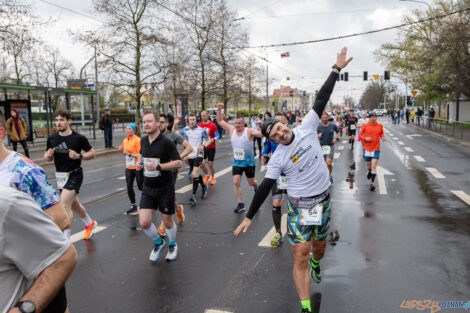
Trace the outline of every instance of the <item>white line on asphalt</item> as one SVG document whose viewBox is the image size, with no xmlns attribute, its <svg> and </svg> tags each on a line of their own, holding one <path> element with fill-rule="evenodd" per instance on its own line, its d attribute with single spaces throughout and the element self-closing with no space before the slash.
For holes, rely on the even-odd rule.
<svg viewBox="0 0 470 313">
<path fill-rule="evenodd" d="M 267 169 L 267 165 L 262 165 L 260 168 L 260 172 L 262 172 L 266 170 Z"/>
<path fill-rule="evenodd" d="M 417 136 L 415 137 L 421 137 L 421 135 L 419 134 L 413 134 L 411 135 L 406 135 L 408 138 L 413 139 L 413 137 Z"/>
<path fill-rule="evenodd" d="M 408 147 L 404 147 L 404 149 L 408 152 L 414 152 L 414 150 L 412 148 Z"/>
<path fill-rule="evenodd" d="M 119 180 L 123 180 L 127 177 L 123 176 L 118 178 Z"/>
<path fill-rule="evenodd" d="M 334 159 L 338 159 L 339 158 L 341 154 L 339 152 L 335 152 L 337 153 L 334 153 Z"/>
<path fill-rule="evenodd" d="M 343 150 L 344 149 L 344 145 L 340 145 L 338 148 L 338 150 Z"/>
<path fill-rule="evenodd" d="M 436 178 L 440 179 L 444 179 L 446 177 L 435 168 L 430 167 L 426 167 L 426 171 L 427 170 Z"/>
<path fill-rule="evenodd" d="M 78 241 L 83 239 L 83 236 L 85 232 L 85 230 L 81 231 L 72 235 L 70 238 L 70 242 L 73 243 L 77 242 Z M 94 235 L 108 228 L 107 226 L 96 226 L 96 227 L 93 231 L 93 233 Z"/>
<path fill-rule="evenodd" d="M 401 145 L 405 145 L 405 143 L 401 141 L 398 141 L 398 144 Z"/>
<path fill-rule="evenodd" d="M 470 195 L 461 190 L 451 190 L 452 193 L 468 205 L 470 206 Z"/>
<path fill-rule="evenodd" d="M 382 167 L 378 166 L 377 167 L 377 174 L 379 189 L 379 193 L 382 194 L 387 194 L 387 190 L 384 176 L 387 175 L 394 175 L 393 173 Z"/>
<path fill-rule="evenodd" d="M 232 170 L 232 166 L 230 166 L 218 172 L 216 172 L 215 177 L 216 178 L 217 178 L 224 175 L 228 173 Z M 185 193 L 190 190 L 192 190 L 192 184 L 189 184 L 175 191 L 175 192 L 180 194 Z"/>
<path fill-rule="evenodd" d="M 209 309 L 204 312 L 206 313 L 231 313 L 233 312 L 219 310 Z"/>
<path fill-rule="evenodd" d="M 414 155 L 415 159 L 419 162 L 425 162 L 425 159 L 418 155 Z"/>
<path fill-rule="evenodd" d="M 274 225 L 259 243 L 258 246 L 261 247 L 274 247 L 272 246 L 271 245 L 271 241 L 273 238 L 276 232 Z M 283 235 L 283 239 L 284 238 L 287 231 L 287 214 L 283 214 L 281 220 L 281 231 Z"/>
</svg>

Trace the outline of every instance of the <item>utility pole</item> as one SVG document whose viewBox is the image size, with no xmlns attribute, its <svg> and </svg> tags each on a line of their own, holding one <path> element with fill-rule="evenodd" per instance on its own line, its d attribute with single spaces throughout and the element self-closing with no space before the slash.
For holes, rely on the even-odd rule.
<svg viewBox="0 0 470 313">
<path fill-rule="evenodd" d="M 95 61 L 95 81 L 96 95 L 97 113 L 97 122 L 99 119 L 100 115 L 100 111 L 99 94 L 98 75 L 97 57 L 96 46 L 94 47 L 94 51 L 95 57 L 94 55 Z"/>
<path fill-rule="evenodd" d="M 269 67 L 267 63 L 266 68 L 266 110 L 265 112 L 269 111 L 269 89 L 268 91 L 269 87 L 269 77 L 268 73 Z"/>
</svg>

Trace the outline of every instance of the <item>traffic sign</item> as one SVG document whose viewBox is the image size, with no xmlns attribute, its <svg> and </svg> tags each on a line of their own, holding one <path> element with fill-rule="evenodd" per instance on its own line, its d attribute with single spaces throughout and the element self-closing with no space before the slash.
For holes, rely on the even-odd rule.
<svg viewBox="0 0 470 313">
<path fill-rule="evenodd" d="M 373 75 L 373 76 L 376 81 L 379 77 L 379 75 Z"/>
<path fill-rule="evenodd" d="M 286 80 L 290 80 L 290 77 L 287 77 Z"/>
<path fill-rule="evenodd" d="M 417 93 L 417 90 L 412 90 L 414 91 L 411 91 L 412 96 L 415 97 Z"/>
<path fill-rule="evenodd" d="M 86 83 L 88 87 L 94 87 L 94 78 L 92 77 L 90 77 L 86 79 Z"/>
<path fill-rule="evenodd" d="M 281 53 L 281 58 L 290 57 L 290 52 L 283 52 L 285 53 Z"/>
</svg>

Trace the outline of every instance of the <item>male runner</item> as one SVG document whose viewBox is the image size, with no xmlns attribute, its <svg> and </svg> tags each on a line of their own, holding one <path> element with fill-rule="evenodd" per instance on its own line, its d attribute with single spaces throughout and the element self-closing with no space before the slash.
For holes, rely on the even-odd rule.
<svg viewBox="0 0 470 313">
<path fill-rule="evenodd" d="M 349 114 L 345 116 L 345 123 L 347 128 L 347 132 L 349 143 L 350 145 L 351 143 L 351 149 L 355 148 L 354 147 L 355 138 L 358 120 L 358 119 L 355 115 L 353 109 L 349 109 Z"/>
<path fill-rule="evenodd" d="M 262 131 L 265 136 L 280 144 L 270 160 L 265 178 L 256 192 L 246 217 L 235 231 L 235 236 L 247 231 L 255 214 L 263 203 L 271 188 L 283 170 L 288 180 L 287 190 L 288 198 L 288 234 L 289 240 L 293 245 L 292 249 L 294 258 L 293 277 L 302 307 L 302 313 L 311 312 L 310 297 L 310 280 L 308 273 L 318 284 L 321 280 L 321 273 L 319 263 L 325 252 L 327 235 L 330 221 L 329 173 L 325 163 L 321 158 L 322 154 L 321 147 L 317 137 L 317 129 L 319 120 L 330 97 L 340 70 L 346 66 L 353 58 L 346 59 L 347 48 L 343 48 L 337 56 L 337 61 L 331 73 L 317 95 L 313 108 L 304 118 L 301 126 L 292 130 L 275 119 L 264 121 Z M 313 256 L 311 253 L 309 261 L 309 253 L 313 249 Z"/>
<path fill-rule="evenodd" d="M 178 131 L 189 141 L 187 142 L 192 146 L 193 150 L 187 157 L 189 162 L 190 170 L 192 172 L 193 182 L 193 192 L 189 200 L 191 204 L 196 204 L 196 194 L 199 183 L 202 188 L 202 193 L 201 198 L 204 199 L 207 195 L 207 186 L 204 182 L 202 177 L 200 174 L 200 167 L 203 161 L 203 154 L 204 148 L 208 147 L 211 141 L 206 131 L 202 128 L 197 125 L 196 114 L 190 113 L 188 118 L 189 122 L 189 127 L 186 127 Z"/>
<path fill-rule="evenodd" d="M 363 153 L 366 164 L 368 170 L 367 179 L 371 181 L 369 187 L 370 191 L 375 191 L 374 183 L 376 176 L 376 169 L 378 161 L 380 154 L 380 138 L 385 142 L 386 141 L 383 130 L 383 125 L 377 121 L 377 115 L 372 111 L 369 115 L 369 122 L 363 125 L 359 134 L 359 138 L 363 141 Z"/>
<path fill-rule="evenodd" d="M 172 261 L 177 259 L 177 249 L 176 238 L 177 226 L 173 219 L 175 211 L 175 186 L 173 182 L 172 171 L 181 167 L 182 163 L 175 144 L 167 137 L 160 132 L 160 118 L 158 113 L 152 110 L 144 111 L 143 120 L 143 126 L 147 135 L 141 141 L 141 149 L 138 162 L 135 168 L 139 171 L 144 169 L 144 180 L 140 205 L 139 218 L 141 226 L 145 233 L 154 243 L 154 247 L 150 254 L 149 259 L 154 262 L 158 260 L 163 252 L 167 244 L 160 236 L 156 227 L 152 221 L 155 211 L 159 209 L 169 240 L 169 246 L 166 261 Z"/>
<path fill-rule="evenodd" d="M 283 172 L 278 179 L 276 184 L 274 184 L 271 190 L 272 198 L 272 206 L 273 204 L 272 216 L 275 229 L 276 232 L 271 242 L 271 246 L 279 246 L 282 242 L 281 220 L 282 216 L 282 203 L 283 195 L 286 191 L 287 185 L 287 180 Z M 261 157 L 264 163 L 268 162 L 270 157 L 275 151 L 279 144 L 270 140 L 271 139 L 267 138 L 265 147 L 262 153 Z M 284 111 L 280 111 L 275 113 L 274 117 L 286 126 L 288 123 L 287 117 Z"/>
<path fill-rule="evenodd" d="M 210 114 L 206 111 L 202 111 L 201 114 L 202 121 L 197 125 L 206 131 L 209 136 L 208 145 L 204 149 L 204 160 L 208 160 L 209 171 L 210 169 L 211 176 L 209 176 L 204 161 L 201 166 L 202 169 L 205 175 L 203 183 L 207 185 L 210 178 L 210 185 L 215 185 L 216 181 L 215 177 L 215 173 L 214 162 L 216 150 L 216 140 L 220 138 L 217 126 L 212 122 L 210 120 Z"/>
<path fill-rule="evenodd" d="M 258 185 L 255 179 L 255 166 L 253 138 L 263 136 L 260 132 L 252 128 L 245 128 L 244 118 L 240 116 L 235 117 L 234 126 L 227 123 L 222 116 L 223 103 L 219 103 L 217 107 L 217 119 L 222 128 L 229 132 L 234 156 L 232 173 L 233 177 L 234 191 L 238 202 L 237 206 L 234 210 L 234 213 L 240 213 L 245 210 L 245 206 L 243 202 L 241 184 L 241 178 L 244 171 L 245 173 L 248 184 L 254 187 L 255 191 L 256 191 Z"/>
<path fill-rule="evenodd" d="M 329 171 L 330 175 L 330 180 L 332 184 L 333 182 L 332 172 L 333 166 L 334 148 L 334 144 L 339 140 L 340 136 L 340 131 L 338 127 L 334 124 L 329 121 L 330 117 L 328 113 L 323 112 L 321 119 L 321 124 L 318 126 L 317 131 L 320 143 L 322 149 L 322 153 Z M 334 136 L 336 132 L 336 137 Z"/>
<path fill-rule="evenodd" d="M 250 127 L 255 130 L 260 131 L 260 127 L 257 122 L 258 118 L 259 119 L 257 114 L 253 113 L 250 122 Z M 262 148 L 261 150 L 262 142 L 262 138 L 256 137 L 255 137 L 253 142 L 254 148 L 254 157 L 256 157 L 256 144 L 258 145 L 258 149 L 261 157 L 262 153 Z"/>
<path fill-rule="evenodd" d="M 160 132 L 165 135 L 176 145 L 180 144 L 185 148 L 180 155 L 180 158 L 183 159 L 193 151 L 193 149 L 187 140 L 184 139 L 183 136 L 176 132 L 171 131 L 173 125 L 173 119 L 170 121 L 169 115 L 161 114 L 160 117 Z M 177 219 L 178 223 L 183 223 L 185 219 L 183 205 L 179 205 L 177 201 L 176 194 L 175 196 L 175 204 Z M 158 231 L 161 236 L 166 236 L 166 230 L 163 221 L 158 228 Z M 172 171 L 173 179 L 173 184 L 175 184 L 177 179 L 178 171 L 177 169 Z"/>
<path fill-rule="evenodd" d="M 85 226 L 84 240 L 89 240 L 93 234 L 93 229 L 97 226 L 97 222 L 90 218 L 85 208 L 79 201 L 78 194 L 83 181 L 83 171 L 81 167 L 81 161 L 93 159 L 95 155 L 94 150 L 89 143 L 86 137 L 74 131 L 70 128 L 72 113 L 67 110 L 58 110 L 55 114 L 55 121 L 58 132 L 50 136 L 47 140 L 47 149 L 43 157 L 50 162 L 54 160 L 56 171 L 56 179 L 61 198 L 69 215 L 70 221 L 70 226 L 73 222 L 73 216 L 72 209 L 80 217 Z M 71 234 L 71 225 L 64 233 L 69 239 Z"/>
<path fill-rule="evenodd" d="M 134 189 L 134 180 L 138 181 L 137 182 L 138 190 L 142 190 L 143 179 L 142 175 L 142 171 L 136 171 L 136 165 L 141 146 L 141 139 L 136 134 L 137 128 L 135 124 L 129 123 L 126 129 L 127 137 L 123 139 L 123 142 L 119 148 L 119 149 L 126 157 L 126 166 L 125 175 L 126 179 L 128 196 L 131 202 L 131 206 L 129 210 L 127 210 L 126 214 L 133 215 L 138 215 L 138 208 L 136 204 L 135 194 Z"/>
</svg>

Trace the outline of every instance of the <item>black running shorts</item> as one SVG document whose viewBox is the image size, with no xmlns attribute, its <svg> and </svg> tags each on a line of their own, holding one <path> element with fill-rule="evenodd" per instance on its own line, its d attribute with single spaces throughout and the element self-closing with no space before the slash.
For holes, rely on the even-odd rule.
<svg viewBox="0 0 470 313">
<path fill-rule="evenodd" d="M 67 181 L 63 188 L 63 189 L 70 190 L 75 190 L 78 195 L 80 189 L 83 182 L 83 172 L 82 167 L 78 169 L 73 171 L 69 173 L 69 176 Z"/>
<path fill-rule="evenodd" d="M 255 175 L 255 166 L 240 167 L 234 166 L 233 166 L 232 170 L 232 174 L 233 176 L 238 175 L 243 175 L 243 172 L 245 172 L 247 178 L 253 178 Z"/>
<path fill-rule="evenodd" d="M 191 168 L 196 167 L 197 167 L 201 166 L 203 159 L 204 158 L 198 157 L 193 159 L 188 159 L 188 162 Z"/>
<path fill-rule="evenodd" d="M 142 191 L 140 203 L 140 209 L 151 209 L 158 210 L 164 214 L 171 215 L 175 214 L 175 207 L 174 203 L 175 197 L 175 191 L 174 184 L 158 187 L 149 187 L 144 184 Z"/>
<path fill-rule="evenodd" d="M 204 151 L 204 159 L 208 159 L 206 160 L 213 162 L 215 158 L 216 148 L 205 148 Z"/>
</svg>

